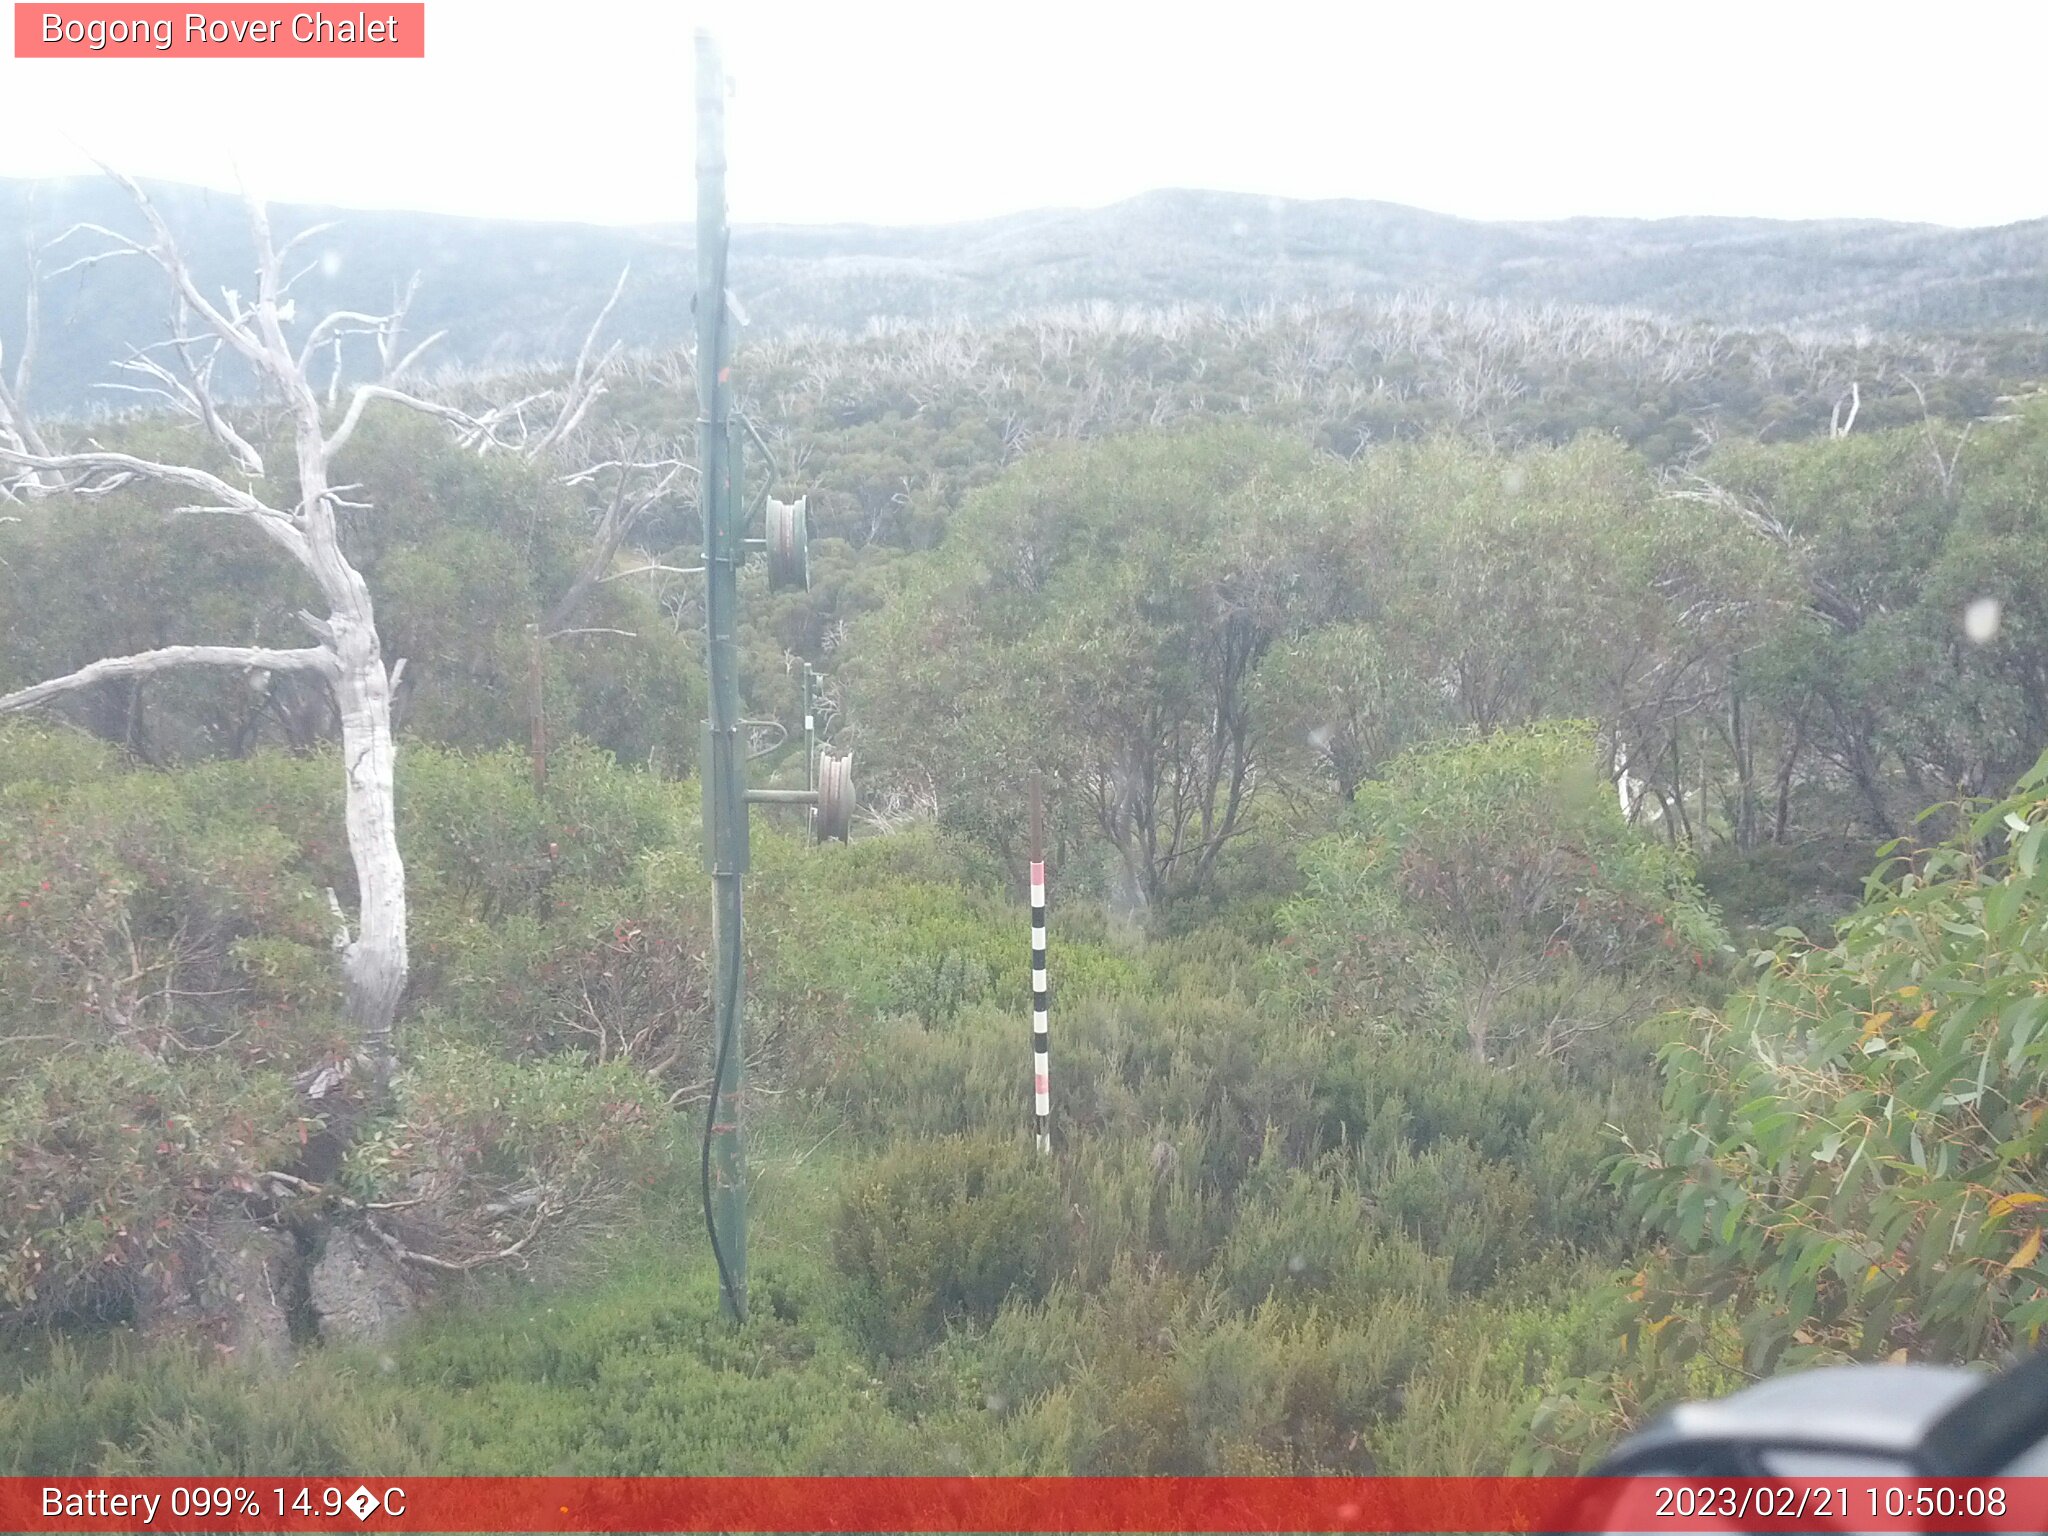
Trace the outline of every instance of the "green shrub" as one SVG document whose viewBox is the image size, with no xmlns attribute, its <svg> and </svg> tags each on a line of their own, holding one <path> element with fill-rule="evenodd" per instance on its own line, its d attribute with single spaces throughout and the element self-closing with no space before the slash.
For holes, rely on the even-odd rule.
<svg viewBox="0 0 2048 1536">
<path fill-rule="evenodd" d="M 844 1191 L 834 1234 L 834 1255 L 848 1281 L 857 1327 L 870 1344 L 887 1353 L 902 1353 L 936 1341 L 951 1322 L 985 1323 L 1010 1299 L 1039 1297 L 1059 1272 L 1066 1243 L 1064 1204 L 1050 1167 L 1025 1141 L 961 1137 L 901 1146 L 853 1177 Z"/>
<path fill-rule="evenodd" d="M 787 835 L 755 833 L 755 922 L 773 935 L 777 964 L 761 988 L 761 1007 L 771 1012 L 828 1007 L 859 1028 L 882 1016 L 903 1015 L 934 1031 L 949 1025 L 974 1004 L 993 1003 L 1019 1010 L 1029 1009 L 1028 932 L 1024 893 L 990 860 L 953 838 L 926 828 L 811 850 Z M 1103 923 L 1091 908 L 1054 906 L 1050 942 L 1060 998 L 1118 995 L 1140 989 L 1146 977 L 1143 964 L 1110 948 Z"/>
<path fill-rule="evenodd" d="M 1467 1054 L 1429 1040 L 1367 1038 L 1341 1041 L 1315 1087 L 1323 1147 L 1351 1146 L 1367 1187 L 1377 1189 L 1392 1181 L 1403 1160 L 1447 1146 L 1460 1146 L 1529 1192 L 1536 1219 L 1535 1227 L 1546 1239 L 1588 1251 L 1611 1252 L 1621 1237 L 1603 1172 L 1611 1153 L 1610 1127 L 1651 1124 L 1654 1108 L 1643 1080 L 1622 1079 L 1596 1097 L 1559 1068 L 1529 1062 L 1508 1073 L 1476 1062 Z"/>
<path fill-rule="evenodd" d="M 528 754 L 511 748 L 485 753 L 456 753 L 414 746 L 399 754 L 398 807 L 402 847 L 426 934 L 453 928 L 464 918 L 489 923 L 518 913 L 544 917 L 547 899 L 558 882 L 610 887 L 626 882 L 647 852 L 674 848 L 682 839 L 684 806 L 695 809 L 695 796 L 646 774 L 621 770 L 607 754 L 586 744 L 559 743 L 551 755 L 547 793 L 535 794 Z"/>
<path fill-rule="evenodd" d="M 389 1225 L 407 1246 L 459 1264 L 509 1255 L 522 1264 L 570 1259 L 594 1237 L 617 1227 L 659 1175 L 667 1145 L 660 1098 L 644 1074 L 627 1065 L 592 1066 L 569 1058 L 515 1064 L 475 1050 L 443 1047 L 413 1056 L 401 1074 L 390 1119 L 376 1124 L 350 1147 L 340 1181 L 358 1201 L 390 1203 Z"/>
<path fill-rule="evenodd" d="M 1609 1017 L 1608 999 L 1587 986 L 1602 976 L 1638 977 L 1673 987 L 1704 967 L 1725 942 L 1692 881 L 1686 858 L 1628 826 L 1600 769 L 1593 730 L 1567 721 L 1405 752 L 1357 790 L 1343 833 L 1304 852 L 1305 892 L 1280 911 L 1283 932 L 1271 978 L 1282 995 L 1305 1010 L 1357 1027 L 1420 1029 L 1463 1042 L 1477 1060 L 1551 1058 L 1569 1051 L 1575 1038 L 1604 1027 L 1610 1032 L 1655 1009 L 1653 999 Z"/>
<path fill-rule="evenodd" d="M 1511 1169 L 1484 1159 L 1469 1142 L 1444 1141 L 1417 1155 L 1401 1151 L 1370 1177 L 1381 1223 L 1390 1231 L 1413 1238 L 1428 1251 L 1448 1259 L 1452 1289 L 1460 1293 L 1473 1293 L 1491 1284 L 1518 1260 L 1532 1256 L 1534 1201 L 1525 1183 Z M 1542 1237 L 1533 1239 L 1540 1252 Z"/>
<path fill-rule="evenodd" d="M 0 1074 L 0 1320 L 125 1315 L 173 1282 L 207 1285 L 221 1231 L 289 1221 L 260 1174 L 294 1170 L 321 1122 L 291 1090 L 293 1075 L 351 1052 L 322 882 L 347 892 L 337 762 L 264 756 L 167 773 L 135 767 L 78 738 L 6 725 L 0 751 L 13 771 L 0 800 Z M 638 906 L 590 896 L 596 881 L 623 888 L 649 849 L 671 842 L 671 789 L 587 749 L 565 750 L 549 804 L 562 840 L 539 880 L 525 848 L 548 831 L 518 753 L 478 759 L 416 747 L 401 755 L 400 783 L 426 960 L 415 981 L 440 1004 L 401 1022 L 397 1095 L 353 1149 L 343 1176 L 354 1198 L 393 1201 L 392 1223 L 417 1250 L 458 1263 L 510 1247 L 522 1258 L 607 1225 L 658 1162 L 661 1097 L 647 1074 L 656 1050 L 673 1049 L 686 1070 L 695 1019 L 676 1007 L 648 1010 L 665 1028 L 639 1050 L 590 1048 L 588 1065 L 557 1039 L 595 996 L 615 1028 L 660 990 L 642 973 L 687 977 L 693 961 L 687 922 L 663 951 L 597 909 Z M 554 879 L 574 898 L 550 945 L 533 942 Z M 477 955 L 503 960 L 520 949 L 512 981 L 552 973 L 549 987 L 499 989 Z M 497 1027 L 444 1040 L 486 1014 Z"/>
<path fill-rule="evenodd" d="M 1006 1306 L 987 1334 L 977 1358 L 992 1402 L 1024 1423 L 1056 1424 L 1064 1466 L 1077 1475 L 1336 1473 L 1372 1472 L 1369 1440 L 1376 1425 L 1399 1414 L 1405 1386 L 1431 1359 L 1434 1308 L 1409 1296 L 1385 1296 L 1367 1315 L 1345 1320 L 1308 1306 L 1276 1300 L 1248 1312 L 1170 1270 L 1126 1261 L 1092 1291 L 1060 1287 L 1043 1304 Z"/>
<path fill-rule="evenodd" d="M 1703 891 L 1727 915 L 1729 922 L 1767 935 L 1787 926 L 1799 927 L 1813 943 L 1827 943 L 1836 922 L 1853 911 L 1861 897 L 1873 847 L 1868 839 L 1821 837 L 1790 844 L 1770 843 L 1747 849 L 1724 847 L 1701 859 L 1698 874 Z"/>
<path fill-rule="evenodd" d="M 0 1118 L 0 1322 L 83 1314 L 126 1315 L 152 1273 L 195 1268 L 204 1256 L 194 1251 L 218 1216 L 239 1205 L 259 1174 L 298 1150 L 299 1111 L 287 1079 L 278 1073 L 241 1074 L 225 1061 L 173 1069 L 122 1045 L 57 1055 L 10 1089 Z"/>
<path fill-rule="evenodd" d="M 1443 1302 L 1454 1267 L 1432 1258 L 1433 1250 L 1399 1225 L 1376 1221 L 1371 1198 L 1359 1187 L 1348 1159 L 1329 1157 L 1314 1171 L 1263 1164 L 1240 1193 L 1235 1215 L 1212 1272 L 1225 1296 L 1249 1311 L 1271 1301 L 1317 1301 L 1348 1316 L 1368 1316 L 1400 1299 Z"/>
<path fill-rule="evenodd" d="M 281 1468 L 305 1476 L 336 1476 L 372 1469 L 391 1474 L 426 1469 L 420 1423 L 369 1410 L 355 1399 L 353 1371 L 318 1360 L 287 1376 L 259 1376 L 208 1358 L 190 1344 L 143 1347 L 129 1334 L 85 1349 L 62 1341 L 32 1350 L 34 1370 L 9 1391 L 0 1392 L 0 1476 L 144 1475 L 231 1476 L 276 1474 Z"/>
</svg>

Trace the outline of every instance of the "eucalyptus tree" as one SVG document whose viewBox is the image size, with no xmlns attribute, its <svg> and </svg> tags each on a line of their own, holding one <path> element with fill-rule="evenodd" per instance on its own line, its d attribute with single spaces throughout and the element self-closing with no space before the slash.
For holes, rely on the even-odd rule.
<svg viewBox="0 0 2048 1536">
<path fill-rule="evenodd" d="M 883 781 L 920 779 L 937 787 L 942 815 L 1002 843 L 1015 838 L 1029 770 L 1042 769 L 1055 788 L 1054 819 L 1088 826 L 1108 844 L 1126 897 L 1148 905 L 1207 880 L 1222 849 L 1240 830 L 1257 786 L 1257 733 L 1249 688 L 1256 665 L 1319 580 L 1304 540 L 1290 535 L 1282 509 L 1311 462 L 1305 449 L 1244 429 L 1213 429 L 1196 434 L 1146 433 L 1090 445 L 1047 446 L 968 502 L 939 552 L 919 563 L 890 602 L 856 632 L 852 668 L 861 739 L 878 754 Z"/>
<path fill-rule="evenodd" d="M 2040 448 L 2048 411 L 2030 402 L 1998 421 L 1942 440 L 1927 423 L 1814 442 L 1772 446 L 1724 444 L 1677 488 L 1742 535 L 1771 568 L 1782 601 L 1798 610 L 1763 635 L 1749 672 L 1756 717 L 1778 717 L 1785 735 L 1805 747 L 1797 773 L 1781 758 L 1782 799 L 1805 794 L 1812 816 L 1881 836 L 1903 831 L 1917 812 L 1938 800 L 1998 792 L 2048 748 L 2048 613 L 2039 594 L 2048 565 L 2048 518 L 2044 520 Z"/>
<path fill-rule="evenodd" d="M 1450 726 L 1443 698 L 1424 678 L 1398 662 L 1387 638 L 1370 622 L 1354 621 L 1313 629 L 1275 645 L 1260 666 L 1253 681 L 1252 702 L 1261 720 L 1263 772 L 1275 787 L 1295 798 L 1351 801 L 1362 783 L 1402 749 L 1447 732 Z"/>
</svg>

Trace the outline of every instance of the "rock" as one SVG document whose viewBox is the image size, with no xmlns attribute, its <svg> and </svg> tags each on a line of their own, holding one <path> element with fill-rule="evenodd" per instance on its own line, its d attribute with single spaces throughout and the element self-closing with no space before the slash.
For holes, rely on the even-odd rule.
<svg viewBox="0 0 2048 1536">
<path fill-rule="evenodd" d="M 168 1255 L 143 1278 L 134 1298 L 134 1325 L 151 1340 L 180 1336 L 204 1338 L 237 1362 L 259 1369 L 276 1369 L 288 1364 L 291 1356 L 290 1313 L 301 1279 L 301 1260 L 295 1244 L 286 1235 L 242 1218 L 214 1221 L 178 1253 Z"/>
<path fill-rule="evenodd" d="M 289 1364 L 292 1352 L 289 1315 L 302 1261 L 293 1242 L 280 1233 L 252 1227 L 220 1252 L 216 1260 L 227 1313 L 227 1343 L 238 1360 L 258 1369 L 279 1369 Z"/>
<path fill-rule="evenodd" d="M 308 1274 L 309 1300 L 323 1340 L 330 1342 L 374 1342 L 382 1340 L 413 1311 L 414 1297 L 410 1283 L 399 1262 L 373 1239 L 345 1228 L 329 1232 L 322 1252 Z"/>
</svg>

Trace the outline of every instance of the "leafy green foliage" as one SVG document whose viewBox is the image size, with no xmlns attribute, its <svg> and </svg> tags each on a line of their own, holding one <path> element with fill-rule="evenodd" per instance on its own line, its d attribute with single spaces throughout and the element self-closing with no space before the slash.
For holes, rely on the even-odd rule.
<svg viewBox="0 0 2048 1536">
<path fill-rule="evenodd" d="M 1977 1359 L 2010 1341 L 2035 1339 L 2048 1316 L 2048 1268 L 2041 1264 L 2042 1024 L 2048 1021 L 2048 986 L 2037 943 L 2048 879 L 2041 855 L 2048 832 L 2048 759 L 2007 800 L 1975 812 L 1951 841 L 1883 865 L 1830 947 L 1815 946 L 1792 929 L 1775 951 L 1757 954 L 1755 980 L 1717 1013 L 1700 1014 L 1664 1051 L 1666 1132 L 1621 1168 L 1635 1199 L 1679 1255 L 1676 1282 L 1713 1300 L 1742 1300 L 1746 1351 L 1757 1364 L 1906 1353 L 1941 1359 Z"/>
<path fill-rule="evenodd" d="M 191 1263 L 190 1246 L 293 1141 L 297 1112 L 286 1079 L 276 1074 L 237 1075 L 212 1067 L 178 1073 L 119 1046 L 64 1054 L 14 1089 L 0 1118 L 0 1183 L 7 1191 L 7 1215 L 0 1227 L 0 1307 L 19 1318 L 125 1313 L 145 1276 Z"/>
<path fill-rule="evenodd" d="M 926 1030 L 947 1027 L 967 1008 L 992 1002 L 1014 1011 L 1029 1008 L 1030 995 L 1016 885 L 1002 878 L 992 859 L 966 841 L 925 826 L 899 835 L 810 850 L 779 838 L 757 840 L 756 870 L 761 883 L 756 920 L 778 963 L 757 989 L 762 1006 L 778 1017 L 806 1014 L 806 1028 L 823 1029 L 830 1018 L 851 1029 L 887 1016 L 910 1017 Z M 1061 902 L 1050 916 L 1062 995 L 1113 995 L 1142 988 L 1147 976 L 1142 958 L 1116 947 L 1095 908 Z"/>
<path fill-rule="evenodd" d="M 1591 733 L 1573 726 L 1543 726 L 1405 754 L 1356 792 L 1343 833 L 1304 852 L 1305 892 L 1282 910 L 1280 983 L 1305 1005 L 1349 1021 L 1429 1023 L 1461 1033 L 1478 1059 L 1514 1050 L 1555 1057 L 1581 1033 L 1626 1021 L 1627 999 L 1616 1018 L 1602 1016 L 1614 998 L 1599 980 L 1701 968 L 1721 941 L 1679 855 L 1630 829 L 1597 772 Z"/>
<path fill-rule="evenodd" d="M 1804 588 L 1809 612 L 1799 622 L 1767 624 L 1761 649 L 1744 666 L 1755 702 L 1786 717 L 1843 772 L 1798 785 L 1809 804 L 1786 807 L 1814 825 L 1827 798 L 1838 797 L 1860 833 L 1895 836 L 1924 805 L 1948 798 L 2001 794 L 2048 746 L 2048 701 L 2039 664 L 2045 621 L 2038 575 L 2048 554 L 2048 524 L 2042 516 L 2042 451 L 2048 412 L 2031 399 L 1994 427 L 1961 429 L 1930 420 L 1917 428 L 1772 448 L 1731 442 L 1703 467 L 1737 502 L 1784 528 L 1785 560 Z M 1971 604 L 1996 604 L 1995 632 L 1974 640 L 1964 626 Z"/>
<path fill-rule="evenodd" d="M 1361 783 L 1402 750 L 1443 731 L 1446 724 L 1441 701 L 1431 698 L 1425 674 L 1396 662 L 1379 630 L 1368 624 L 1340 624 L 1316 629 L 1270 653 L 1255 677 L 1253 701 L 1267 737 L 1266 764 L 1287 785 L 1333 790 L 1340 800 L 1349 801 Z"/>
<path fill-rule="evenodd" d="M 627 1062 L 594 1066 L 564 1056 L 531 1063 L 509 1062 L 473 1049 L 445 1048 L 421 1054 L 409 1067 L 390 1120 L 352 1145 L 338 1181 L 358 1200 L 399 1203 L 392 1227 L 402 1242 L 409 1236 L 447 1262 L 465 1264 L 525 1253 L 544 1235 L 542 1246 L 559 1252 L 622 1221 L 665 1164 L 661 1098 L 647 1074 Z"/>
</svg>

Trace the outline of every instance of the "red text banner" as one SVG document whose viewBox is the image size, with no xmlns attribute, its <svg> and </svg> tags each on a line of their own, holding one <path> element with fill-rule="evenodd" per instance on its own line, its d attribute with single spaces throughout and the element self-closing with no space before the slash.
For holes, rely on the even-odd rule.
<svg viewBox="0 0 2048 1536">
<path fill-rule="evenodd" d="M 1975 1479 L 1395 1478 L 409 1478 L 15 1478 L 0 1479 L 0 1530 L 19 1532 L 1340 1532 L 2040 1531 L 2048 1528 L 2048 1478 Z"/>
<path fill-rule="evenodd" d="M 14 53 L 17 58 L 421 58 L 425 57 L 425 3 L 382 3 L 332 6 L 247 3 L 186 5 L 98 3 L 25 3 L 14 3 Z"/>
</svg>

